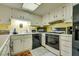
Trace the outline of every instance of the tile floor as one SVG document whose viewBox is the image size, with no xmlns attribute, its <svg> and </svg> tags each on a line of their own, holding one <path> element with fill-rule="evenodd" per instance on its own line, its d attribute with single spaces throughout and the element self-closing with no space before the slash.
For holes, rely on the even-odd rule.
<svg viewBox="0 0 79 59">
<path fill-rule="evenodd" d="M 35 56 L 56 56 L 56 55 L 52 53 L 45 48 L 44 47 L 40 47 L 38 48 L 37 48 L 33 50 L 31 50 L 32 55 Z"/>
</svg>

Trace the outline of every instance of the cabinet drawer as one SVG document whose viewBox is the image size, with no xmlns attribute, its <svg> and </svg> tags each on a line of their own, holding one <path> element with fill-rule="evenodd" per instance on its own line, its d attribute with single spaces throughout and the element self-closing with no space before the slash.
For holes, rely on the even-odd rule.
<svg viewBox="0 0 79 59">
<path fill-rule="evenodd" d="M 71 42 L 72 41 L 72 37 L 66 36 L 62 36 L 59 38 L 63 40 L 70 41 Z"/>
<path fill-rule="evenodd" d="M 72 42 L 68 42 L 63 40 L 60 42 L 61 46 L 72 47 Z"/>
</svg>

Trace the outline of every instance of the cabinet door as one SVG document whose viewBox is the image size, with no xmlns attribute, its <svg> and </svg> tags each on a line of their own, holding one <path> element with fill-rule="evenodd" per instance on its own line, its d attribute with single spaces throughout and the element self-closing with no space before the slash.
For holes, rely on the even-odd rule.
<svg viewBox="0 0 79 59">
<path fill-rule="evenodd" d="M 23 36 L 25 38 L 22 40 L 23 46 L 23 51 L 27 50 L 31 50 L 32 48 L 32 36 L 30 35 L 25 36 L 27 35 Z"/>
<path fill-rule="evenodd" d="M 59 7 L 55 9 L 55 21 L 59 20 L 63 20 L 64 16 L 64 8 L 63 7 Z"/>
<path fill-rule="evenodd" d="M 51 12 L 49 18 L 50 16 L 50 22 L 53 22 L 55 18 L 55 12 L 53 12 L 55 11 Z"/>
<path fill-rule="evenodd" d="M 48 15 L 44 15 L 43 18 L 43 25 L 47 25 L 49 21 L 49 15 L 47 14 Z"/>
<path fill-rule="evenodd" d="M 24 19 L 24 13 L 22 13 L 22 11 L 14 9 L 12 9 L 12 16 L 13 18 Z"/>
<path fill-rule="evenodd" d="M 72 54 L 72 36 L 62 36 L 61 34 L 60 39 L 60 51 L 62 56 L 71 56 Z"/>
<path fill-rule="evenodd" d="M 55 16 L 54 14 L 55 18 L 54 21 L 57 21 L 58 19 L 58 11 L 59 13 L 58 9 L 55 9 Z"/>
<path fill-rule="evenodd" d="M 65 14 L 64 19 L 67 20 L 68 20 L 72 18 L 72 4 L 68 4 L 70 5 L 66 5 L 64 8 L 64 16 Z"/>
<path fill-rule="evenodd" d="M 22 51 L 22 40 L 14 40 L 13 43 L 13 48 L 14 54 Z"/>
<path fill-rule="evenodd" d="M 64 16 L 64 7 L 59 7 L 58 10 L 58 20 L 63 20 Z"/>
</svg>

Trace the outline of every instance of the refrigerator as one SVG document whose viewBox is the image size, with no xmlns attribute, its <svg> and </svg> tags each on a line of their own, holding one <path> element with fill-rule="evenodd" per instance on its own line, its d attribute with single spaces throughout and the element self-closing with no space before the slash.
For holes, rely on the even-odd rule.
<svg viewBox="0 0 79 59">
<path fill-rule="evenodd" d="M 78 4 L 74 6 L 73 7 L 73 29 L 72 36 L 73 34 L 72 38 L 73 36 L 72 43 L 72 55 L 75 56 L 79 56 L 79 4 Z"/>
</svg>

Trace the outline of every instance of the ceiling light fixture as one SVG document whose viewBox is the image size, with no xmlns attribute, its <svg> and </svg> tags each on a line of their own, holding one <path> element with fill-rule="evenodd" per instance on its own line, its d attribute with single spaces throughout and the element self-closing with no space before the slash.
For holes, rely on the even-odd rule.
<svg viewBox="0 0 79 59">
<path fill-rule="evenodd" d="M 42 4 L 40 3 L 24 3 L 22 7 L 23 9 L 27 10 L 32 11 L 36 10 L 39 6 L 40 5 Z"/>
</svg>

